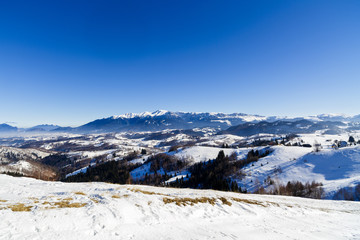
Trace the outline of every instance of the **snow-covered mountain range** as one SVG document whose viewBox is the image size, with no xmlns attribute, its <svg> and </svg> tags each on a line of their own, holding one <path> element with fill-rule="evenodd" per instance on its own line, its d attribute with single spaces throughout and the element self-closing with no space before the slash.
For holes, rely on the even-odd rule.
<svg viewBox="0 0 360 240">
<path fill-rule="evenodd" d="M 132 113 L 128 113 L 95 120 L 78 127 L 60 127 L 56 125 L 40 125 L 29 128 L 18 128 L 5 124 L 0 124 L 0 133 L 9 132 L 48 132 L 54 131 L 61 132 L 84 133 L 118 132 L 127 131 L 158 131 L 166 129 L 182 129 L 205 128 L 207 127 L 219 130 L 225 130 L 229 128 L 243 124 L 265 122 L 272 123 L 278 121 L 294 122 L 304 120 L 311 122 L 339 122 L 338 127 L 343 128 L 342 124 L 350 124 L 350 127 L 358 126 L 355 124 L 360 122 L 360 115 L 350 116 L 339 114 L 321 114 L 316 116 L 300 117 L 293 118 L 289 117 L 273 116 L 264 116 L 240 113 L 230 113 L 232 114 L 222 113 L 192 112 L 175 112 L 163 110 L 158 110 L 153 112 Z M 319 129 L 323 129 L 318 124 Z"/>
</svg>

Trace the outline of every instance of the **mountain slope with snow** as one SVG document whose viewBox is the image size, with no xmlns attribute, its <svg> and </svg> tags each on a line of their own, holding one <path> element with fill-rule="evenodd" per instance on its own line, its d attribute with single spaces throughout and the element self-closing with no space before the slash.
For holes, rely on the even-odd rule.
<svg viewBox="0 0 360 240">
<path fill-rule="evenodd" d="M 95 120 L 77 127 L 60 127 L 56 125 L 43 124 L 29 128 L 18 128 L 10 126 L 6 124 L 0 124 L 0 133 L 48 132 L 54 131 L 59 132 L 88 133 L 122 132 L 127 131 L 159 131 L 167 129 L 182 129 L 205 128 L 212 128 L 218 130 L 222 130 L 242 124 L 249 123 L 257 123 L 263 121 L 270 122 L 283 121 L 292 122 L 306 120 L 313 122 L 339 122 L 347 124 L 354 130 L 360 128 L 360 115 L 349 116 L 342 114 L 322 114 L 314 116 L 295 117 L 279 116 L 264 116 L 251 114 L 237 113 L 201 112 L 176 112 L 164 110 L 158 110 L 153 112 L 132 113 L 128 113 Z"/>
<path fill-rule="evenodd" d="M 79 183 L 75 184 L 55 182 L 47 182 L 25 178 L 15 178 L 0 174 L 0 239 L 211 239 L 356 239 L 360 239 L 360 232 L 358 225 L 360 218 L 360 202 L 351 202 L 307 199 L 288 197 L 242 194 L 205 190 L 178 189 L 150 187 L 131 185 L 120 185 L 101 183 Z"/>
<path fill-rule="evenodd" d="M 18 174 L 31 177 L 48 180 L 54 179 L 58 178 L 56 170 L 48 166 L 41 163 L 41 161 L 44 157 L 48 156 L 52 153 L 29 148 L 27 149 L 0 146 L 0 173 L 5 172 L 14 174 Z"/>
<path fill-rule="evenodd" d="M 331 122 L 338 121 L 338 125 L 343 122 L 351 124 L 354 122 L 360 122 L 360 116 L 348 116 L 332 114 L 324 114 L 315 116 L 291 118 L 291 117 L 268 116 L 263 116 L 240 113 L 233 113 L 229 114 L 221 113 L 193 112 L 173 112 L 165 110 L 158 110 L 154 112 L 130 113 L 120 115 L 116 115 L 108 118 L 98 119 L 76 128 L 59 128 L 54 130 L 58 131 L 89 132 L 140 131 L 158 131 L 166 129 L 182 129 L 205 128 L 212 128 L 220 130 L 224 130 L 230 127 L 248 123 L 256 123 L 264 121 L 271 122 L 281 121 L 294 122 L 299 121 L 320 122 L 326 121 Z"/>
<path fill-rule="evenodd" d="M 96 120 L 74 129 L 74 131 L 85 132 L 101 132 L 124 131 L 157 131 L 167 129 L 187 129 L 209 127 L 220 129 L 224 129 L 230 126 L 246 122 L 261 121 L 267 118 L 255 115 L 250 115 L 239 113 L 228 114 L 220 113 L 205 113 L 183 112 L 172 112 L 164 110 L 159 110 L 154 112 L 134 113 L 130 113 Z"/>
<path fill-rule="evenodd" d="M 322 183 L 325 193 L 325 198 L 332 199 L 338 190 L 345 187 L 354 187 L 360 183 L 360 147 L 356 146 L 344 148 L 336 150 L 330 149 L 325 149 L 315 153 L 311 148 L 278 146 L 271 148 L 274 150 L 270 155 L 260 159 L 255 163 L 244 168 L 243 172 L 247 175 L 241 182 L 250 191 L 254 191 L 261 186 L 265 185 L 265 188 L 273 188 L 274 185 L 263 184 L 269 177 L 277 184 L 285 184 L 289 181 L 299 181 L 304 183 L 314 181 Z"/>
</svg>

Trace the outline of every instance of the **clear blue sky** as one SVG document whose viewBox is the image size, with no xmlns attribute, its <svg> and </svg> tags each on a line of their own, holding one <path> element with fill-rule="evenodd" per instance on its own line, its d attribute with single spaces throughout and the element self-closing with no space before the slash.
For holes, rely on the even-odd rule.
<svg viewBox="0 0 360 240">
<path fill-rule="evenodd" d="M 18 1 L 0 1 L 0 122 L 12 122 L 18 126 L 27 126 L 44 123 L 67 125 L 79 125 L 95 119 L 128 112 L 153 111 L 157 109 L 188 111 L 209 111 L 254 113 L 262 115 L 284 115 L 293 116 L 331 113 L 360 114 L 360 1 L 333 0 L 244 1 L 178 0 L 151 1 L 145 0 L 85 1 Z"/>
</svg>

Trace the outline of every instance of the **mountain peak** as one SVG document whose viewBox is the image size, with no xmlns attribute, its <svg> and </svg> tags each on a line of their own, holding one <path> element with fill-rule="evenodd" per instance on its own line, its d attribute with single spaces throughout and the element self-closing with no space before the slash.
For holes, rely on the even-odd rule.
<svg viewBox="0 0 360 240">
<path fill-rule="evenodd" d="M 146 112 L 136 113 L 127 113 L 119 115 L 116 115 L 111 118 L 116 119 L 122 118 L 125 119 L 129 119 L 137 117 L 143 118 L 144 117 L 152 117 L 166 115 L 164 114 L 170 113 L 169 111 L 165 110 L 157 110 L 153 112 L 144 111 Z"/>
</svg>

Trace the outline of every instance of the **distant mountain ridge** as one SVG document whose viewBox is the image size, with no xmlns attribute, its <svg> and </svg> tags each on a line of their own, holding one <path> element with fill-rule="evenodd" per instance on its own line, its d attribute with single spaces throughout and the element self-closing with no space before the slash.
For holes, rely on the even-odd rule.
<svg viewBox="0 0 360 240">
<path fill-rule="evenodd" d="M 53 131 L 60 132 L 89 133 L 117 132 L 130 131 L 158 131 L 168 129 L 183 129 L 204 128 L 208 127 L 223 130 L 242 124 L 251 123 L 258 123 L 264 121 L 268 122 L 285 121 L 292 122 L 304 120 L 312 122 L 331 122 L 356 123 L 360 123 L 360 115 L 350 116 L 339 114 L 322 114 L 314 116 L 300 117 L 295 118 L 274 116 L 264 116 L 240 113 L 234 113 L 198 112 L 175 112 L 164 110 L 158 110 L 153 112 L 132 113 L 128 113 L 95 120 L 78 127 L 61 127 L 54 125 L 45 124 L 23 129 L 19 129 L 6 124 L 0 124 L 0 132 L 49 132 Z"/>
<path fill-rule="evenodd" d="M 228 114 L 220 113 L 205 113 L 183 112 L 172 112 L 163 110 L 159 110 L 151 113 L 147 112 L 135 114 L 133 113 L 109 117 L 110 118 L 99 119 L 86 124 L 74 129 L 76 132 L 100 132 L 123 131 L 155 131 L 169 129 L 185 129 L 209 127 L 222 129 L 229 128 L 227 127 L 247 122 L 266 120 L 266 117 L 255 115 L 250 115 L 239 113 Z"/>
<path fill-rule="evenodd" d="M 306 133 L 313 133 L 317 131 L 321 130 L 328 134 L 338 134 L 343 132 L 347 124 L 342 122 L 328 121 L 323 121 L 315 122 L 303 119 L 304 120 L 291 121 L 281 120 L 273 122 L 268 122 L 264 121 L 256 123 L 248 123 L 242 124 L 228 128 L 227 130 L 221 131 L 217 134 L 230 134 L 240 136 L 249 136 L 258 134 L 262 133 L 273 134 L 288 134 L 295 133 L 293 134 Z"/>
<path fill-rule="evenodd" d="M 331 122 L 333 121 L 350 123 L 355 121 L 360 122 L 360 115 L 352 116 L 354 117 L 335 114 L 323 114 L 315 116 L 293 118 L 273 116 L 264 116 L 239 113 L 231 113 L 231 114 L 211 112 L 175 112 L 164 110 L 158 110 L 153 112 L 131 113 L 116 115 L 106 118 L 96 120 L 75 128 L 59 128 L 54 131 L 70 131 L 82 133 L 107 132 L 138 131 L 158 131 L 168 129 L 188 129 L 209 127 L 220 130 L 224 130 L 230 127 L 248 123 L 258 123 L 263 121 L 270 122 L 283 121 L 294 122 L 304 120 L 311 122 L 322 122 L 326 121 Z"/>
<path fill-rule="evenodd" d="M 11 126 L 7 124 L 3 123 L 4 124 L 0 124 L 0 132 L 14 132 L 18 131 L 18 128 L 16 127 Z"/>
<path fill-rule="evenodd" d="M 29 128 L 25 129 L 26 131 L 31 132 L 36 132 L 51 131 L 60 127 L 61 126 L 49 124 L 41 124 L 43 125 L 39 125 Z"/>
</svg>

